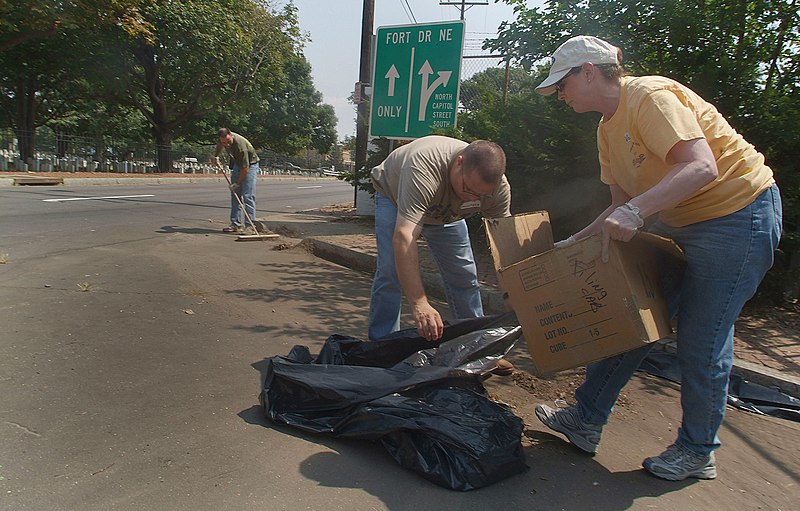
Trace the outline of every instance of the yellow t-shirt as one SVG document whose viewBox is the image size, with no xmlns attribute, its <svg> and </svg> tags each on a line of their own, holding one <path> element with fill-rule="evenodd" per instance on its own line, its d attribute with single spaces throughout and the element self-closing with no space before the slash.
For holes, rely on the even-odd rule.
<svg viewBox="0 0 800 511">
<path fill-rule="evenodd" d="M 774 183 L 772 170 L 764 164 L 764 156 L 732 128 L 716 108 L 682 84 L 667 78 L 656 76 L 622 77 L 619 107 L 610 119 L 601 119 L 597 135 L 602 181 L 608 185 L 616 184 L 632 197 L 642 194 L 660 182 L 672 167 L 665 162 L 667 154 L 678 141 L 706 138 L 715 158 L 718 170 L 718 178 L 675 207 L 660 212 L 660 219 L 671 226 L 679 227 L 727 215 L 745 207 Z"/>
</svg>

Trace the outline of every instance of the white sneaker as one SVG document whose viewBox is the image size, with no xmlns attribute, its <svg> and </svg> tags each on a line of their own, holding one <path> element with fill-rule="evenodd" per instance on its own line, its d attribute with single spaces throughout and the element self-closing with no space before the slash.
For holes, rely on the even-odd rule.
<svg viewBox="0 0 800 511">
<path fill-rule="evenodd" d="M 674 443 L 658 456 L 646 458 L 641 465 L 654 476 L 667 480 L 680 481 L 690 477 L 700 479 L 715 479 L 717 474 L 714 454 L 704 455 L 697 454 Z"/>
</svg>

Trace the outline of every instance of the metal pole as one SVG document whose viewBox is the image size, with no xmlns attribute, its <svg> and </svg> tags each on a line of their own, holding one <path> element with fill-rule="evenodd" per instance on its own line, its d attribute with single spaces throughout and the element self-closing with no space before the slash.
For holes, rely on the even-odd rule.
<svg viewBox="0 0 800 511">
<path fill-rule="evenodd" d="M 360 99 L 357 106 L 357 125 L 355 159 L 355 173 L 357 180 L 354 187 L 354 208 L 357 204 L 358 180 L 362 179 L 361 170 L 366 164 L 368 136 L 368 104 L 364 97 L 364 87 L 371 81 L 371 49 L 374 18 L 374 0 L 363 0 L 361 47 L 359 79 L 359 85 L 361 89 Z"/>
</svg>

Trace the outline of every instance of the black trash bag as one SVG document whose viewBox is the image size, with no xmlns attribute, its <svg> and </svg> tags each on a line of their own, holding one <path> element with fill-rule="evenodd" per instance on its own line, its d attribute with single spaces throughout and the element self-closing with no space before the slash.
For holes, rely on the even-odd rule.
<svg viewBox="0 0 800 511">
<path fill-rule="evenodd" d="M 729 381 L 727 403 L 736 408 L 758 414 L 772 416 L 800 422 L 800 400 L 774 389 L 745 380 L 741 376 L 731 373 Z M 651 350 L 641 364 L 639 369 L 655 376 L 661 377 L 677 383 L 681 382 L 681 375 L 676 354 L 670 352 Z"/>
<path fill-rule="evenodd" d="M 484 392 L 459 386 L 429 385 L 401 393 L 389 395 L 371 402 L 350 416 L 347 423 L 341 428 L 348 433 L 340 436 L 350 436 L 350 429 L 379 429 L 386 432 L 380 438 L 380 442 L 401 466 L 419 473 L 435 484 L 455 490 L 466 491 L 489 485 L 526 470 L 525 455 L 520 441 L 524 423 L 505 406 L 489 400 Z"/>
<path fill-rule="evenodd" d="M 391 367 L 318 363 L 320 359 L 345 360 L 352 354 L 359 363 L 366 364 L 365 353 L 372 353 L 381 364 L 401 352 L 395 344 L 405 344 L 403 337 L 393 337 L 393 343 L 361 340 L 332 335 L 326 343 L 327 355 L 311 363 L 307 349 L 295 346 L 289 357 L 274 357 L 268 360 L 261 399 L 268 419 L 309 432 L 327 434 L 337 437 L 380 441 L 399 464 L 444 487 L 464 491 L 486 486 L 527 469 L 521 438 L 523 423 L 506 406 L 489 400 L 481 381 L 481 374 L 491 369 L 521 335 L 521 327 L 480 329 L 454 337 L 452 327 L 459 334 L 466 328 L 460 323 L 444 327 L 447 340 L 434 349 L 426 340 L 425 351 L 413 353 Z M 391 352 L 391 356 L 384 356 L 372 345 L 377 342 Z M 467 324 L 471 326 L 492 324 L 497 318 Z"/>
<path fill-rule="evenodd" d="M 445 325 L 442 338 L 437 341 L 429 341 L 418 335 L 416 328 L 410 328 L 391 333 L 376 341 L 365 341 L 346 336 L 335 334 L 327 339 L 317 358 L 316 363 L 327 364 L 384 367 L 392 367 L 418 351 L 428 349 L 477 330 L 518 324 L 513 312 L 454 321 Z"/>
</svg>

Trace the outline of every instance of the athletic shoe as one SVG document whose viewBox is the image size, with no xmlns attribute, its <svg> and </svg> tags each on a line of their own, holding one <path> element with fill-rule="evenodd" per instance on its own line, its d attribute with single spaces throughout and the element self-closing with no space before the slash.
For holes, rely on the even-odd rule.
<svg viewBox="0 0 800 511">
<path fill-rule="evenodd" d="M 562 409 L 555 409 L 543 404 L 536 405 L 535 412 L 540 421 L 549 428 L 560 433 L 564 434 L 571 443 L 582 450 L 588 453 L 593 454 L 597 452 L 603 426 L 584 422 L 580 417 L 579 411 L 577 406 L 572 406 Z"/>
<path fill-rule="evenodd" d="M 238 226 L 234 225 L 230 225 L 225 227 L 222 229 L 222 232 L 227 233 L 231 233 L 238 234 L 242 232 L 242 228 Z"/>
<path fill-rule="evenodd" d="M 714 454 L 704 455 L 697 454 L 674 443 L 658 456 L 646 458 L 642 464 L 645 469 L 656 477 L 673 481 L 679 481 L 687 478 L 708 479 L 715 479 L 717 474 Z"/>
</svg>

